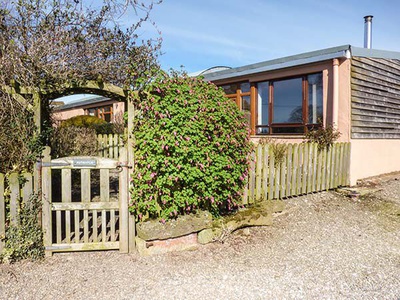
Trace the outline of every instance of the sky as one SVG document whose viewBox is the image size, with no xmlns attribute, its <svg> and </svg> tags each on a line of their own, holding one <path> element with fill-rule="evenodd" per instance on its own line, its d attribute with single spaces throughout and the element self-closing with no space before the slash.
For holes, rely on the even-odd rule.
<svg viewBox="0 0 400 300">
<path fill-rule="evenodd" d="M 217 66 L 235 67 L 296 54 L 347 44 L 363 48 L 364 32 L 364 16 L 373 15 L 372 36 L 372 47 L 378 49 L 400 51 L 400 0 L 253 0 L 164 0 L 162 4 L 155 6 L 151 16 L 162 33 L 163 43 L 162 49 L 164 53 L 159 59 L 164 69 L 174 68 L 179 70 L 182 64 L 189 73 Z M 153 29 L 149 26 L 142 29 L 147 34 Z"/>
<path fill-rule="evenodd" d="M 181 65 L 189 73 L 207 69 L 216 66 L 236 67 L 259 62 L 326 48 L 349 44 L 363 48 L 364 38 L 364 16 L 373 14 L 372 37 L 372 48 L 400 52 L 400 0 L 164 0 L 161 4 L 155 6 L 151 14 L 151 19 L 155 22 L 163 40 L 162 53 L 159 60 L 163 69 L 181 69 Z M 157 32 L 153 25 L 147 24 L 138 30 L 142 38 L 157 37 Z M 122 18 L 122 23 L 128 24 L 137 18 L 133 15 L 127 15 Z"/>
</svg>

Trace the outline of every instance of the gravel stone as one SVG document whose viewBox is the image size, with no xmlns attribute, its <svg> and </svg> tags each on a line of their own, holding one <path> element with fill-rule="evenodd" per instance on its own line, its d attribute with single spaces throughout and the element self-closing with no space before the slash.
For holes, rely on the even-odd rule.
<svg viewBox="0 0 400 300">
<path fill-rule="evenodd" d="M 373 184 L 381 188 L 379 192 L 360 198 L 349 198 L 334 192 L 323 192 L 284 200 L 287 208 L 281 213 L 276 215 L 273 226 L 251 228 L 248 236 L 231 234 L 220 243 L 207 244 L 194 251 L 178 252 L 149 257 L 141 257 L 137 254 L 122 255 L 115 251 L 59 254 L 39 262 L 24 261 L 10 265 L 0 265 L 0 299 L 219 299 L 400 299 L 400 212 L 400 182 L 393 177 Z"/>
</svg>

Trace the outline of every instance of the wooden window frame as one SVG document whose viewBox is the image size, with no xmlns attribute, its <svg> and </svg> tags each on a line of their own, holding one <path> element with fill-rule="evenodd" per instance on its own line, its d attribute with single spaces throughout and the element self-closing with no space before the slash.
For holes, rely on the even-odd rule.
<svg viewBox="0 0 400 300">
<path fill-rule="evenodd" d="M 257 83 L 255 83 L 255 87 L 254 100 L 253 98 L 255 112 L 254 117 L 254 127 L 251 128 L 252 133 L 258 136 L 271 135 L 293 135 L 297 136 L 306 134 L 311 128 L 321 127 L 323 124 L 315 123 L 309 123 L 308 108 L 309 104 L 308 93 L 308 75 L 323 73 L 321 72 L 317 72 L 308 74 L 275 79 L 265 80 L 268 81 L 268 125 L 257 125 L 256 121 L 258 118 L 258 114 L 259 110 L 257 98 L 258 98 L 258 94 Z M 273 120 L 274 111 L 273 107 L 274 101 L 274 82 L 293 79 L 295 78 L 302 78 L 302 123 L 275 123 L 271 120 Z M 303 128 L 303 133 L 278 133 L 274 132 L 274 128 L 299 128 Z M 268 133 L 257 133 L 257 128 L 269 128 Z"/>
<path fill-rule="evenodd" d="M 105 117 L 105 115 L 110 115 L 110 122 L 114 121 L 113 120 L 113 105 L 104 105 L 106 106 L 94 107 L 86 108 L 85 110 L 85 114 L 88 115 L 89 115 L 89 110 L 94 109 L 95 111 L 95 116 L 101 119 L 106 120 Z M 110 109 L 110 111 L 106 112 L 105 111 L 106 107 Z"/>
</svg>

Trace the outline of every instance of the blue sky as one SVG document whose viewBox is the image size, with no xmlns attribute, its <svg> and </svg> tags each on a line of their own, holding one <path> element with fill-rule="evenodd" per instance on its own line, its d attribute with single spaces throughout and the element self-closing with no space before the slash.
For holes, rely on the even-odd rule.
<svg viewBox="0 0 400 300">
<path fill-rule="evenodd" d="M 162 4 L 155 6 L 150 16 L 162 33 L 163 43 L 162 50 L 164 54 L 159 58 L 163 69 L 178 69 L 182 66 L 189 73 L 217 66 L 226 66 L 235 67 L 296 54 L 347 44 L 362 47 L 364 36 L 364 16 L 373 14 L 372 39 L 372 47 L 378 49 L 400 51 L 400 0 L 255 0 L 164 0 Z M 142 37 L 156 36 L 156 29 L 148 23 L 139 30 Z M 123 24 L 135 21 L 136 16 L 131 15 L 123 17 Z"/>
<path fill-rule="evenodd" d="M 178 70 L 182 64 L 189 73 L 220 65 L 234 67 L 310 51 L 347 44 L 362 47 L 364 34 L 364 15 L 373 15 L 373 48 L 396 51 L 400 51 L 400 1 L 396 0 L 286 0 L 179 0 L 164 0 L 162 4 L 155 7 L 152 16 L 162 34 L 164 55 L 159 58 L 163 69 L 174 68 Z M 145 27 L 142 32 L 148 33 L 152 31 L 151 27 Z"/>
</svg>

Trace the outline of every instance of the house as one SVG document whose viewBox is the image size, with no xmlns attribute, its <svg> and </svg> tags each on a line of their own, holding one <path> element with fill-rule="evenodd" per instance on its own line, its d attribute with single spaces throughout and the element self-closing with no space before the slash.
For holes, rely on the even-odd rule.
<svg viewBox="0 0 400 300">
<path fill-rule="evenodd" d="M 351 155 L 350 178 L 352 186 L 359 179 L 400 170 L 400 53 L 380 50 L 343 45 L 338 47 L 320 50 L 244 66 L 205 73 L 203 78 L 223 88 L 228 97 L 232 99 L 245 114 L 249 121 L 252 140 L 256 142 L 261 137 L 270 137 L 291 142 L 301 142 L 304 134 L 313 127 L 324 125 L 334 125 L 341 133 L 340 141 L 351 143 Z"/>
<path fill-rule="evenodd" d="M 67 104 L 54 106 L 54 110 L 53 117 L 56 121 L 60 121 L 68 119 L 75 116 L 82 115 L 89 115 L 98 117 L 108 122 L 117 122 L 121 120 L 125 109 L 125 103 L 120 101 L 114 100 L 106 97 L 100 96 L 93 96 L 91 97 L 85 97 L 81 99 Z"/>
</svg>

